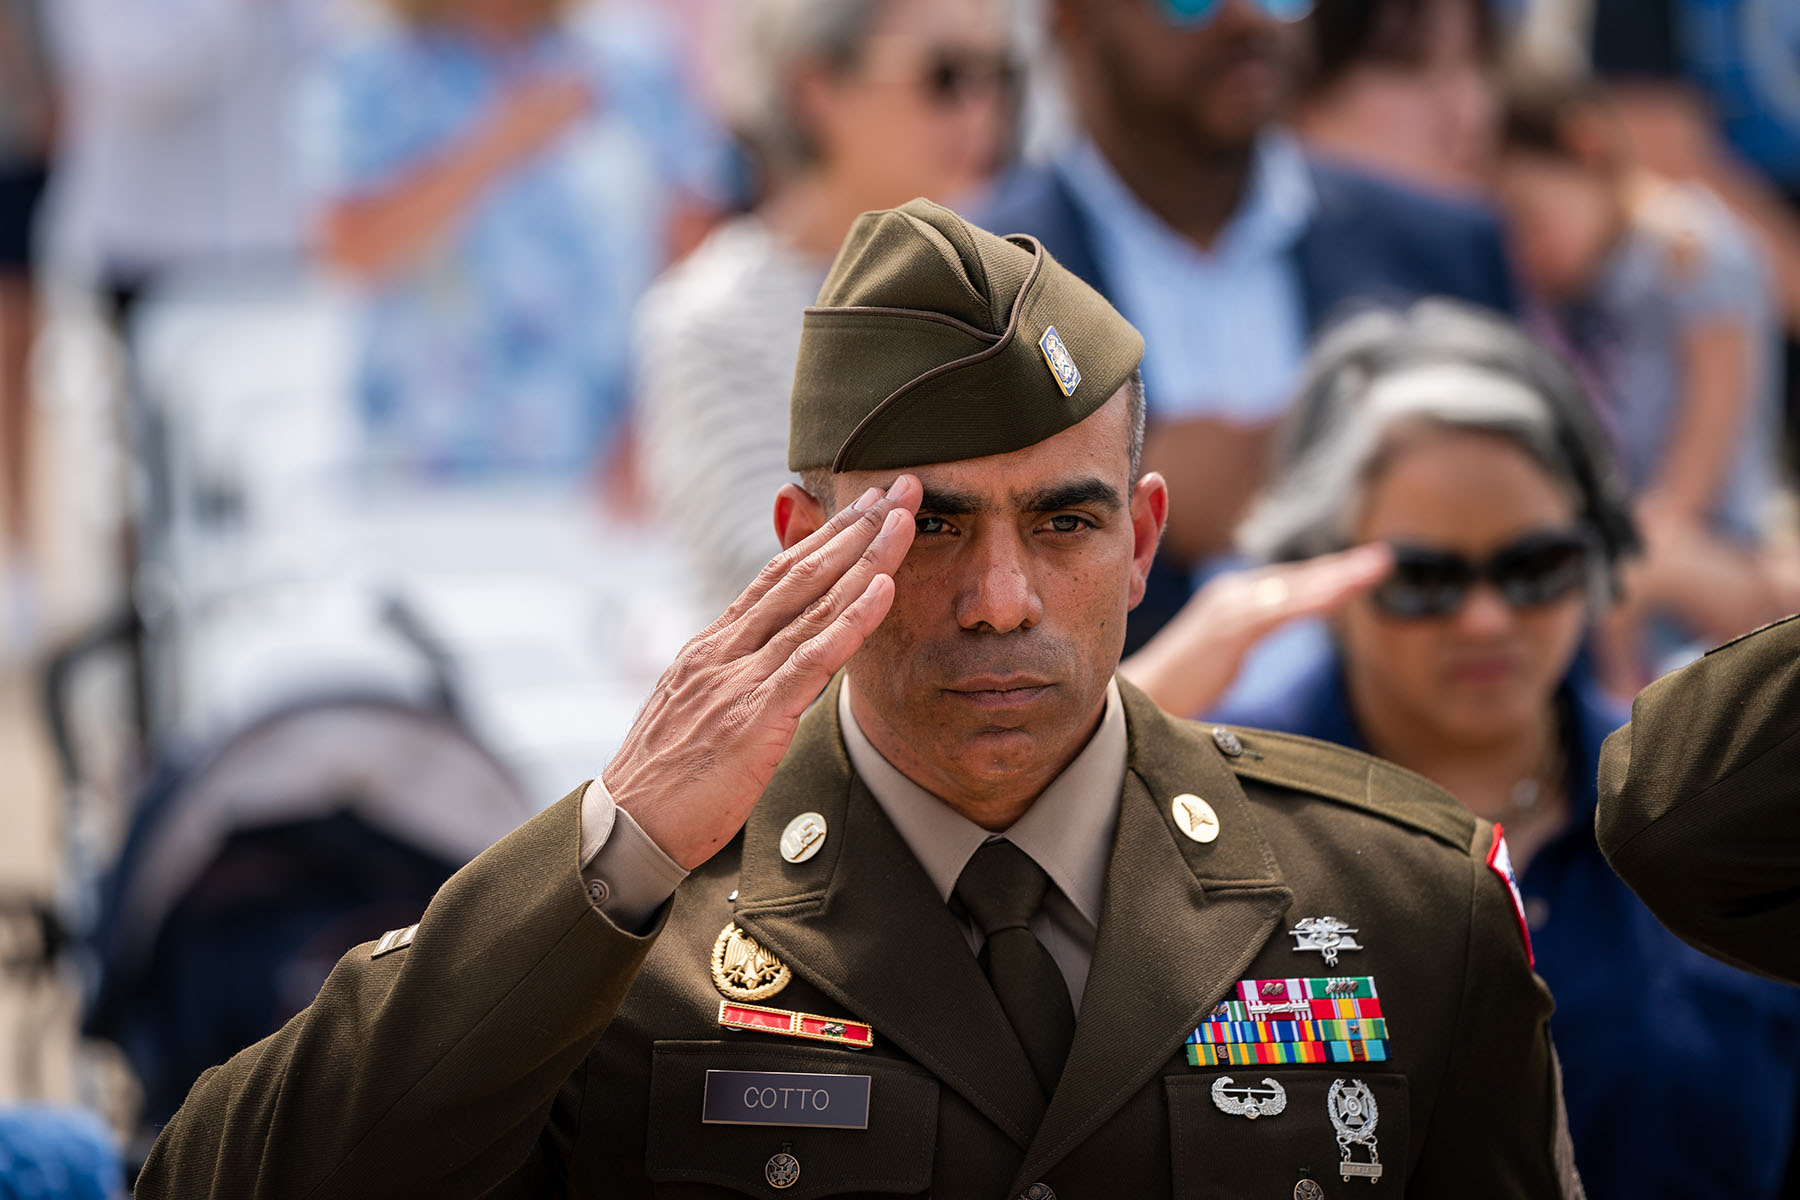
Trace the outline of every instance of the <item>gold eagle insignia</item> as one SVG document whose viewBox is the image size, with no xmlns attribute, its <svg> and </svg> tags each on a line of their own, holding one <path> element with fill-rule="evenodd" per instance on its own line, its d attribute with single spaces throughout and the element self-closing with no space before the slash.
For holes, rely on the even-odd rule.
<svg viewBox="0 0 1800 1200">
<path fill-rule="evenodd" d="M 756 1001 L 775 995 L 786 987 L 792 978 L 792 970 L 733 923 L 726 924 L 715 942 L 711 956 L 711 972 L 715 985 L 723 995 L 733 1000 Z"/>
</svg>

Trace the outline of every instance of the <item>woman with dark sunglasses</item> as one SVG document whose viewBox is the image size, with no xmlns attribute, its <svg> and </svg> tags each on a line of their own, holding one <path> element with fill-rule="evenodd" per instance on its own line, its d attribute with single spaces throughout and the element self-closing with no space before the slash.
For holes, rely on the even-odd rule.
<svg viewBox="0 0 1800 1200">
<path fill-rule="evenodd" d="M 1312 661 L 1256 710 L 1222 714 L 1229 721 L 1326 739 L 1384 756 L 1443 785 L 1478 815 L 1504 825 L 1540 972 L 1558 1000 L 1553 1021 L 1577 1161 L 1591 1197 L 1776 1197 L 1795 1141 L 1800 1078 L 1800 994 L 1712 961 L 1669 934 L 1611 872 L 1594 841 L 1595 776 L 1602 741 L 1625 717 L 1597 686 L 1582 646 L 1593 621 L 1615 598 L 1618 565 L 1637 546 L 1623 491 L 1574 377 L 1509 324 L 1440 303 L 1355 318 L 1320 345 L 1280 441 L 1271 484 L 1239 534 L 1248 551 L 1274 563 L 1216 612 L 1240 614 L 1262 591 L 1264 606 L 1337 603 Z M 1348 546 L 1362 548 L 1317 562 L 1297 562 Z M 1140 662 L 1134 678 L 1155 681 Z"/>
</svg>

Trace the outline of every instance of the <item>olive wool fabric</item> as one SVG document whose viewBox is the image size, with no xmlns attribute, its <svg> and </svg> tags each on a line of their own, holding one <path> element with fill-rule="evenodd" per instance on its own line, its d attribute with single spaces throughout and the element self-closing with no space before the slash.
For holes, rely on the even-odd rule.
<svg viewBox="0 0 1800 1200">
<path fill-rule="evenodd" d="M 1111 305 L 1028 236 L 999 237 L 922 198 L 898 208 L 865 213 L 854 224 L 820 293 L 819 304 L 805 311 L 791 402 L 788 466 L 793 470 L 881 470 L 976 458 L 1019 450 L 1067 429 L 1096 411 L 1124 385 L 1142 359 L 1144 339 Z"/>
<path fill-rule="evenodd" d="M 1728 643 L 1644 689 L 1634 701 L 1631 722 L 1607 738 L 1600 763 L 1596 837 L 1611 866 L 1667 927 L 1686 941 L 1723 961 L 1788 983 L 1800 984 L 1800 806 L 1800 703 L 1800 618 L 1791 617 Z"/>
<path fill-rule="evenodd" d="M 367 943 L 345 954 L 311 1006 L 276 1034 L 205 1074 L 155 1145 L 135 1191 L 140 1200 L 580 1199 L 718 1200 L 929 1195 L 939 1200 L 1288 1197 L 1308 1177 L 1329 1197 L 1507 1200 L 1576 1197 L 1547 1025 L 1551 997 L 1532 975 L 1508 887 L 1485 863 L 1495 831 L 1429 782 L 1349 750 L 1284 735 L 1238 730 L 1232 755 L 1205 728 L 1169 716 L 1122 680 L 1129 752 L 1089 983 L 1061 1081 L 1048 1099 L 950 909 L 845 757 L 835 682 L 801 722 L 792 746 L 738 839 L 688 877 L 646 936 L 631 935 L 590 903 L 581 878 L 579 792 L 541 814 L 463 868 L 435 897 L 408 946 L 383 955 Z M 1239 981 L 1342 974 L 1378 979 L 1387 1061 L 1200 1068 L 1189 1064 L 1184 1043 Z M 853 1074 L 871 1080 L 866 1129 L 708 1123 L 702 1116 L 709 1071 Z M 876 1032 L 868 1050 L 722 1026 L 709 955 L 724 925 L 733 922 L 794 972 L 769 1007 L 868 1022 Z M 1327 1097 L 1338 1080 L 1363 1084 L 1379 1104 L 1380 1184 L 1343 1178 Z M 1333 969 L 1287 934 L 1297 921 L 1326 914 L 1348 921 L 1362 946 Z M 1220 1109 L 1210 1089 L 1227 1075 L 1241 1085 L 1282 1086 L 1288 1111 L 1253 1122 Z M 1168 801 L 1187 792 L 1208 798 L 1222 830 L 1210 844 L 1182 835 Z M 815 856 L 790 864 L 779 849 L 783 830 L 802 812 L 816 813 L 831 832 Z M 772 1187 L 766 1165 L 784 1152 L 802 1164 L 797 1185 Z"/>
</svg>

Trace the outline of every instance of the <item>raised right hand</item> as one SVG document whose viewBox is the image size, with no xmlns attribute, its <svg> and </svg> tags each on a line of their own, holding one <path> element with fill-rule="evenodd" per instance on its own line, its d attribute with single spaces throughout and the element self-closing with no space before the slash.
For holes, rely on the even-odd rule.
<svg viewBox="0 0 1800 1200">
<path fill-rule="evenodd" d="M 893 576 L 911 544 L 922 489 L 916 477 L 903 475 L 884 493 L 874 488 L 810 536 L 777 556 L 720 618 L 685 646 L 660 680 L 601 779 L 613 798 L 675 862 L 690 870 L 707 860 L 737 834 L 790 744 L 802 713 L 888 613 L 894 594 Z"/>
</svg>

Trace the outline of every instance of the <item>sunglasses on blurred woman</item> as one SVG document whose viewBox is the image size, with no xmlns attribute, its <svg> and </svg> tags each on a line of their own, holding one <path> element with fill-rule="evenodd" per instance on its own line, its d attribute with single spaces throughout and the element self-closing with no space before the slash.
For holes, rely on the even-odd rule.
<svg viewBox="0 0 1800 1200">
<path fill-rule="evenodd" d="M 1167 22 L 1178 27 L 1192 29 L 1208 24 L 1231 0 L 1154 0 L 1157 9 Z M 1251 7 L 1263 16 L 1285 22 L 1295 22 L 1307 16 L 1313 7 L 1313 0 L 1247 0 Z"/>
<path fill-rule="evenodd" d="M 932 106 L 943 109 L 955 109 L 973 101 L 1012 97 L 1020 87 L 1021 73 L 1018 63 L 1006 53 L 945 47 L 925 51 L 916 68 L 879 81 L 912 85 Z"/>
<path fill-rule="evenodd" d="M 1592 538 L 1581 530 L 1554 530 L 1532 533 L 1503 547 L 1479 563 L 1453 552 L 1405 543 L 1393 543 L 1394 569 L 1371 593 L 1373 604 L 1386 615 L 1406 621 L 1450 617 L 1460 610 L 1473 587 L 1486 581 L 1515 611 L 1542 608 L 1562 601 L 1587 585 L 1594 546 Z"/>
</svg>

